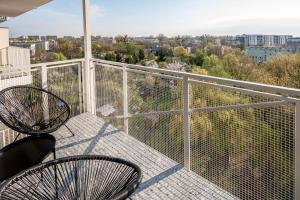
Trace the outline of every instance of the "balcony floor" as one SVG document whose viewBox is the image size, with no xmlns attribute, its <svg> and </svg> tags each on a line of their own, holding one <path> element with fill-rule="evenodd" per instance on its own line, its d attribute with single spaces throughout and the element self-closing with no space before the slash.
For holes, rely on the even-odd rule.
<svg viewBox="0 0 300 200">
<path fill-rule="evenodd" d="M 106 123 L 101 119 L 89 113 L 85 113 L 71 119 L 67 125 L 75 134 L 73 138 L 64 126 L 53 134 L 57 137 L 57 158 L 73 155 L 86 154 L 97 154 L 123 158 L 132 161 L 141 167 L 143 174 L 143 180 L 140 186 L 131 199 L 136 200 L 146 200 L 161 199 L 165 200 L 186 199 L 194 199 L 200 200 L 209 199 L 213 200 L 220 199 L 224 199 L 233 200 L 238 198 L 218 187 L 195 173 L 186 171 L 181 165 L 148 146 L 129 136 Z"/>
</svg>

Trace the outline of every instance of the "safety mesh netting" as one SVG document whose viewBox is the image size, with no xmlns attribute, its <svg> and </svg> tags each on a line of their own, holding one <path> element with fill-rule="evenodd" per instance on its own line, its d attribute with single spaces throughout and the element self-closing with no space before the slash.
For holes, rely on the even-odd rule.
<svg viewBox="0 0 300 200">
<path fill-rule="evenodd" d="M 242 199 L 250 200 L 263 199 L 269 200 L 278 199 L 294 199 L 294 191 L 295 173 L 294 164 L 295 148 L 294 144 L 295 122 L 295 103 L 284 101 L 273 94 L 268 94 L 263 91 L 255 91 L 248 88 L 237 89 L 232 86 L 218 87 L 214 82 L 203 82 L 201 83 L 190 82 L 190 108 L 189 117 L 191 152 L 191 169 L 195 172 L 229 192 Z M 144 143 L 182 164 L 184 159 L 183 106 L 183 80 L 176 77 L 169 77 L 164 74 L 156 74 L 150 73 L 145 71 L 127 70 L 127 85 L 129 134 Z M 110 105 L 110 120 L 114 119 L 122 129 L 124 108 L 123 101 L 123 72 L 122 67 L 112 68 L 106 65 L 99 65 L 96 79 L 97 83 L 104 83 L 97 90 L 97 100 L 100 106 Z"/>
</svg>

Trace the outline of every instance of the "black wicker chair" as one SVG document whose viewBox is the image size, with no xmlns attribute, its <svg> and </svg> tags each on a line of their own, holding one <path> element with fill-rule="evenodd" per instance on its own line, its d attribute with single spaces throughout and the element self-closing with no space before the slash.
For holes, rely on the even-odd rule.
<svg viewBox="0 0 300 200">
<path fill-rule="evenodd" d="M 24 170 L 36 165 L 40 163 L 52 152 L 55 159 L 55 146 L 56 140 L 54 136 L 46 134 L 41 134 L 43 135 L 33 136 L 27 137 L 10 144 L 6 146 L 0 150 L 0 182 L 11 177 Z"/>
<path fill-rule="evenodd" d="M 13 177 L 0 186 L 0 199 L 30 200 L 35 199 L 41 199 L 88 200 L 114 200 L 125 199 L 131 195 L 141 182 L 141 169 L 133 163 L 120 159 L 102 156 L 95 156 L 74 156 L 51 161 L 44 163 L 25 171 Z"/>
<path fill-rule="evenodd" d="M 35 135 L 49 133 L 56 131 L 56 130 L 67 122 L 70 116 L 70 109 L 67 103 L 63 100 L 57 96 L 45 90 L 38 88 L 26 86 L 17 86 L 5 89 L 0 92 L 0 121 L 10 128 L 20 133 L 31 135 Z M 73 136 L 75 135 L 71 132 Z"/>
</svg>

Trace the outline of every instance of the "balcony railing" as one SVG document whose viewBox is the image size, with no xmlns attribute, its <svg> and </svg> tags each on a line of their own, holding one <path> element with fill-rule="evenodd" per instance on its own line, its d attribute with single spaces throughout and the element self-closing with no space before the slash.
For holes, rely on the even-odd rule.
<svg viewBox="0 0 300 200">
<path fill-rule="evenodd" d="M 299 184 L 299 159 L 296 155 L 300 148 L 300 116 L 300 90 L 255 83 L 220 78 L 128 64 L 92 59 L 95 70 L 96 114 L 132 136 L 174 160 L 242 199 L 294 199 L 295 185 Z M 45 88 L 64 98 L 71 106 L 73 116 L 85 111 L 84 81 L 81 74 L 84 60 L 75 60 L 52 63 L 45 63 L 29 66 L 27 69 L 32 77 L 31 85 Z M 3 132 L 3 138 L 2 145 L 11 139 Z M 0 75 L 8 75 L 6 71 Z"/>
</svg>

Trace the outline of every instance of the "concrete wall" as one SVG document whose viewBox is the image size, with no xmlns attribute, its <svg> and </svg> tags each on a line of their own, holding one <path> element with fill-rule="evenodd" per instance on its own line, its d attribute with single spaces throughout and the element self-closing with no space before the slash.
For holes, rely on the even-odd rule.
<svg viewBox="0 0 300 200">
<path fill-rule="evenodd" d="M 25 48 L 22 48 L 10 46 L 9 47 L 2 49 L 0 49 L 0 65 L 4 66 L 17 67 L 21 67 L 30 65 L 30 50 Z"/>
<path fill-rule="evenodd" d="M 0 27 L 0 49 L 1 49 L 5 48 L 9 46 L 9 33 L 7 28 L 4 28 Z"/>
</svg>

